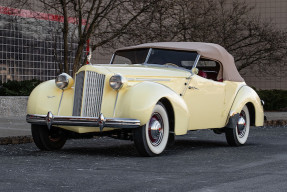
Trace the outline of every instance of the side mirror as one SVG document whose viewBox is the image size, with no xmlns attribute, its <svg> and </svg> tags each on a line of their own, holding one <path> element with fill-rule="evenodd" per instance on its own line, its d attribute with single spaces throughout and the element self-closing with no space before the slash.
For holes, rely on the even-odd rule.
<svg viewBox="0 0 287 192">
<path fill-rule="evenodd" d="M 198 68 L 194 67 L 196 68 L 192 68 L 192 70 L 191 70 L 193 74 L 197 75 L 199 71 Z"/>
</svg>

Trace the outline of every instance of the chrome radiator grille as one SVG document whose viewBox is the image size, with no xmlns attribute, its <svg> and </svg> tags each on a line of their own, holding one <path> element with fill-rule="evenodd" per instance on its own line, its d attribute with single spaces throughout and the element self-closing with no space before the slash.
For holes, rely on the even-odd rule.
<svg viewBox="0 0 287 192">
<path fill-rule="evenodd" d="M 76 77 L 75 93 L 74 98 L 73 116 L 94 117 L 98 117 L 101 111 L 102 98 L 105 80 L 105 75 L 99 74 L 95 72 L 90 71 L 86 71 L 86 75 L 83 71 L 79 73 L 78 73 Z"/>
</svg>

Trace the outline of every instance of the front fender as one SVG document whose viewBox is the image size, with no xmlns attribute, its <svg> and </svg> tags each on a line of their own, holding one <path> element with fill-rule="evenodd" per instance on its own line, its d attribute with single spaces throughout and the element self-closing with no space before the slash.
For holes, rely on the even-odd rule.
<svg viewBox="0 0 287 192">
<path fill-rule="evenodd" d="M 60 115 L 64 115 L 68 116 L 72 115 L 73 99 L 73 95 L 74 89 L 71 88 L 64 91 L 63 97 L 60 110 L 59 110 L 59 106 L 62 94 L 62 90 L 61 90 L 55 86 L 55 80 L 51 80 L 42 83 L 35 88 L 30 95 L 28 100 L 27 109 L 27 114 L 33 114 L 46 115 L 48 111 L 51 111 L 53 114 L 58 115 L 58 110 Z"/>
<path fill-rule="evenodd" d="M 165 86 L 158 83 L 152 82 L 142 82 L 131 87 L 122 92 L 120 91 L 118 100 L 115 112 L 116 117 L 124 118 L 128 118 L 139 119 L 142 125 L 147 124 L 151 116 L 153 108 L 160 99 L 165 98 L 170 102 L 173 108 L 175 121 L 175 134 L 178 135 L 186 134 L 188 127 L 190 114 L 187 106 L 182 97 L 177 94 L 173 91 Z"/>
<path fill-rule="evenodd" d="M 242 109 L 247 103 L 251 103 L 254 107 L 255 115 L 255 126 L 263 126 L 264 120 L 264 113 L 260 98 L 254 90 L 248 86 L 242 86 L 238 92 L 236 96 L 230 111 L 230 116 L 234 116 L 236 114 L 240 113 Z"/>
</svg>

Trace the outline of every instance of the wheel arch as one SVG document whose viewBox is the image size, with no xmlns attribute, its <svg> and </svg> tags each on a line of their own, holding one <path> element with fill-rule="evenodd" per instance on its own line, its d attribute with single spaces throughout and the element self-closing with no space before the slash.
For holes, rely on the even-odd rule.
<svg viewBox="0 0 287 192">
<path fill-rule="evenodd" d="M 229 113 L 228 120 L 229 120 L 237 114 L 239 114 L 241 110 L 245 105 L 247 106 L 250 113 L 250 115 L 251 125 L 258 126 L 263 126 L 264 118 L 263 106 L 262 106 L 260 98 L 254 90 L 248 86 L 242 86 L 238 92 L 235 98 L 232 106 Z"/>
<path fill-rule="evenodd" d="M 248 109 L 250 117 L 250 124 L 251 126 L 255 126 L 255 108 L 253 104 L 254 103 L 248 102 L 246 105 Z"/>
<path fill-rule="evenodd" d="M 169 124 L 170 132 L 174 132 L 175 128 L 175 123 L 174 125 L 175 119 L 174 114 L 174 110 L 171 103 L 168 99 L 164 97 L 165 98 L 162 98 L 158 101 L 161 102 L 163 104 L 167 111 L 168 116 L 169 120 Z"/>
</svg>

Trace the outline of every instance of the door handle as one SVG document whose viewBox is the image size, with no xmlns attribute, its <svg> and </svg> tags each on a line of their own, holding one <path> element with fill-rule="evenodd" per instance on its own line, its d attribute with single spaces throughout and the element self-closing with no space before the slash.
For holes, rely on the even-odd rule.
<svg viewBox="0 0 287 192">
<path fill-rule="evenodd" d="M 200 90 L 198 88 L 193 86 L 190 86 L 187 88 L 191 89 Z"/>
</svg>

